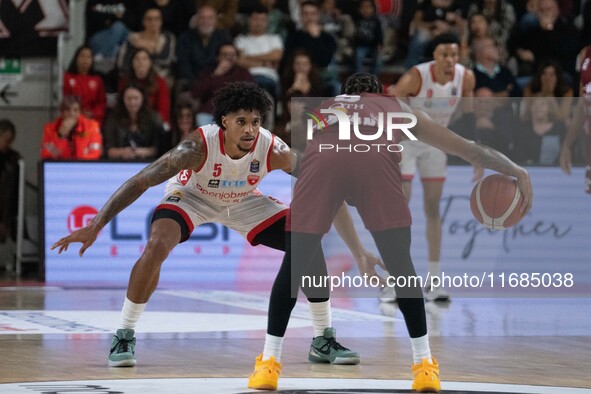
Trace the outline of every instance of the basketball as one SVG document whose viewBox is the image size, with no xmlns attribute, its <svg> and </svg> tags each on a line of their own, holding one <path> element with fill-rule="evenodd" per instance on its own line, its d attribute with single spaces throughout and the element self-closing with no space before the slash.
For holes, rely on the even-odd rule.
<svg viewBox="0 0 591 394">
<path fill-rule="evenodd" d="M 495 174 L 486 177 L 478 182 L 473 188 L 470 199 L 470 205 L 473 214 L 478 221 L 486 227 L 495 230 L 505 229 L 511 227 L 520 221 L 521 217 L 519 209 L 523 201 L 523 197 L 515 179 L 511 177 L 499 174 Z"/>
</svg>

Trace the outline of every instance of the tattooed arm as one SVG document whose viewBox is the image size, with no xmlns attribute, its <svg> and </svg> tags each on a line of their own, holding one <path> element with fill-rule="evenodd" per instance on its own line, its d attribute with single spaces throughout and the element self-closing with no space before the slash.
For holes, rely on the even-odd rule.
<svg viewBox="0 0 591 394">
<path fill-rule="evenodd" d="M 417 116 L 417 125 L 411 130 L 419 140 L 435 147 L 445 152 L 459 157 L 471 163 L 472 165 L 490 169 L 506 175 L 512 176 L 516 178 L 520 189 L 524 197 L 524 201 L 520 209 L 523 216 L 531 209 L 533 193 L 530 179 L 526 170 L 513 162 L 503 154 L 489 147 L 467 140 L 448 129 L 436 123 L 420 110 L 406 108 Z"/>
<path fill-rule="evenodd" d="M 184 140 L 176 147 L 159 158 L 128 180 L 112 195 L 92 221 L 88 225 L 57 241 L 51 248 L 52 250 L 59 247 L 58 253 L 65 251 L 71 242 L 81 242 L 83 245 L 79 253 L 81 257 L 86 249 L 92 245 L 96 239 L 100 230 L 120 212 L 137 200 L 148 188 L 158 185 L 172 177 L 183 169 L 197 169 L 206 158 L 205 146 L 199 133 L 192 133 L 190 137 Z"/>
</svg>

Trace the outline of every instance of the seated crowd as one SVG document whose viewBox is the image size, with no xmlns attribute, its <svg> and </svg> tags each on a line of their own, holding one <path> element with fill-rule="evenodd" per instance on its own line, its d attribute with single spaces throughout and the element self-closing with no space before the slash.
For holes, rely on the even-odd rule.
<svg viewBox="0 0 591 394">
<path fill-rule="evenodd" d="M 380 76 L 385 85 L 394 83 L 403 71 L 429 59 L 428 52 L 429 42 L 441 33 L 454 33 L 460 43 L 460 63 L 473 70 L 476 78 L 474 114 L 475 126 L 468 137 L 495 147 L 520 163 L 550 165 L 557 164 L 556 150 L 572 117 L 573 97 L 578 93 L 576 63 L 578 51 L 591 41 L 591 1 L 579 10 L 573 0 L 425 0 L 417 2 L 406 0 L 357 0 L 353 1 L 267 0 L 252 1 L 196 0 L 111 1 L 114 7 L 98 7 L 96 1 L 88 1 L 86 13 L 87 40 L 76 52 L 63 78 L 63 96 L 59 117 L 45 126 L 41 156 L 45 159 L 86 159 L 151 160 L 172 147 L 193 128 L 212 122 L 212 97 L 220 87 L 231 81 L 252 81 L 264 89 L 275 104 L 264 125 L 292 144 L 292 98 L 338 95 L 342 78 L 353 72 L 368 71 Z M 501 100 L 510 97 L 526 99 Z"/>
</svg>

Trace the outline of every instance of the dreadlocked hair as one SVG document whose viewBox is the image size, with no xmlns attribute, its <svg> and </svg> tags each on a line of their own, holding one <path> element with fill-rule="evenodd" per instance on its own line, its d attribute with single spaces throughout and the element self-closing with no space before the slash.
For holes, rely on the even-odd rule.
<svg viewBox="0 0 591 394">
<path fill-rule="evenodd" d="M 213 99 L 213 103 L 214 109 L 213 114 L 214 120 L 218 126 L 223 128 L 222 121 L 222 116 L 237 112 L 241 110 L 252 111 L 258 111 L 263 121 L 266 114 L 270 109 L 272 104 L 265 91 L 254 83 L 248 82 L 232 82 L 217 91 Z"/>
<path fill-rule="evenodd" d="M 383 86 L 379 79 L 375 75 L 367 73 L 357 73 L 351 75 L 344 80 L 341 90 L 341 94 L 356 95 L 362 93 L 383 93 Z"/>
</svg>

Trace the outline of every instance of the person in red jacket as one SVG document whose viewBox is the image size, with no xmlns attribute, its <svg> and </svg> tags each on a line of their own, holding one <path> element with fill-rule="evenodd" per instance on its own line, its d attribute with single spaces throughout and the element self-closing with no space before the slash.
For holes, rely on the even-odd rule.
<svg viewBox="0 0 591 394">
<path fill-rule="evenodd" d="M 88 46 L 82 46 L 77 49 L 73 58 L 67 70 L 64 74 L 63 83 L 63 96 L 76 96 L 80 97 L 82 113 L 87 117 L 96 120 L 100 125 L 105 117 L 106 104 L 106 94 L 104 85 L 102 79 L 94 70 L 93 52 Z"/>
<path fill-rule="evenodd" d="M 47 123 L 44 127 L 43 139 L 41 149 L 41 159 L 69 160 L 94 160 L 99 159 L 102 153 L 102 136 L 100 131 L 100 127 L 97 121 L 88 118 L 81 114 L 81 108 L 80 99 L 76 96 L 65 96 L 60 106 L 61 116 L 51 122 Z"/>
</svg>

